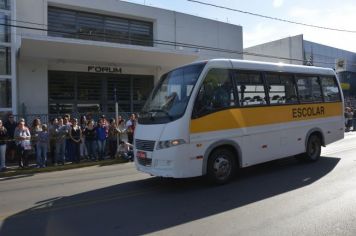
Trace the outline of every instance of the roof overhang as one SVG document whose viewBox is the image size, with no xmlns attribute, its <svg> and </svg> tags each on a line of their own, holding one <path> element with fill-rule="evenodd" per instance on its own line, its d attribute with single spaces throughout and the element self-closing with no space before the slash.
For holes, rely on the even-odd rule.
<svg viewBox="0 0 356 236">
<path fill-rule="evenodd" d="M 150 47 L 101 42 L 44 36 L 26 36 L 21 38 L 21 44 L 19 56 L 21 58 L 29 58 L 53 60 L 78 61 L 92 63 L 103 63 L 120 64 L 146 66 L 176 67 L 181 65 L 190 63 L 194 61 L 199 57 L 196 53 L 182 52 L 178 50 L 164 49 L 154 47 Z"/>
</svg>

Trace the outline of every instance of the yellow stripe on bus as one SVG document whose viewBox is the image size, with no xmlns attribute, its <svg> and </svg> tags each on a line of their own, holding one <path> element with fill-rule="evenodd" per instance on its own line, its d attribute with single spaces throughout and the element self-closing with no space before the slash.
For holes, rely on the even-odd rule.
<svg viewBox="0 0 356 236">
<path fill-rule="evenodd" d="M 197 133 L 232 129 L 274 124 L 298 121 L 332 117 L 337 116 L 343 116 L 343 105 L 340 101 L 335 103 L 301 104 L 294 105 L 257 107 L 245 108 L 238 108 L 228 109 L 213 113 L 196 119 L 192 119 L 191 122 L 190 133 Z"/>
</svg>

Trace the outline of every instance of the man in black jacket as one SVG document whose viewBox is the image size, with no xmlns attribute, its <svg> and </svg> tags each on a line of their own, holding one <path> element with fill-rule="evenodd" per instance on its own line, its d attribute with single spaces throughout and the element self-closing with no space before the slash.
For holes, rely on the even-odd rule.
<svg viewBox="0 0 356 236">
<path fill-rule="evenodd" d="M 14 139 L 14 133 L 16 126 L 17 128 L 17 123 L 14 118 L 14 115 L 11 113 L 9 113 L 7 119 L 8 120 L 4 123 L 4 127 L 6 128 L 10 141 L 7 144 L 7 146 L 6 155 L 9 161 L 14 161 L 15 157 L 16 149 L 16 145 Z"/>
</svg>

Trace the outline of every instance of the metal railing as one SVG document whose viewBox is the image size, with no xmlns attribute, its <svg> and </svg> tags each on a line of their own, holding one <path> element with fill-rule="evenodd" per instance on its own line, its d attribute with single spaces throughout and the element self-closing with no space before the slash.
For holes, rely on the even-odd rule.
<svg viewBox="0 0 356 236">
<path fill-rule="evenodd" d="M 98 121 L 100 117 L 105 114 L 105 118 L 108 120 L 112 118 L 115 118 L 115 113 L 89 113 L 91 114 L 83 113 L 76 113 L 70 114 L 72 113 L 67 113 L 65 114 L 33 114 L 17 115 L 13 115 L 17 123 L 21 118 L 25 119 L 26 126 L 31 126 L 32 123 L 36 118 L 40 119 L 42 124 L 49 124 L 52 118 L 53 119 L 54 118 L 63 117 L 68 114 L 70 115 L 70 117 L 76 118 L 79 120 L 83 115 L 87 117 L 87 119 L 89 115 L 93 120 Z M 119 114 L 123 119 L 128 120 L 130 116 L 133 113 L 129 112 L 120 112 Z M 7 119 L 7 115 L 6 114 L 2 117 L 2 119 L 4 123 Z"/>
</svg>

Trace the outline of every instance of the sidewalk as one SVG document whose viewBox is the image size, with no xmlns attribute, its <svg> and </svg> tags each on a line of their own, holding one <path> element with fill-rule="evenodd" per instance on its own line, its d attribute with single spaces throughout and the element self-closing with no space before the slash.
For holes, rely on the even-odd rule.
<svg viewBox="0 0 356 236">
<path fill-rule="evenodd" d="M 350 132 L 345 132 L 345 137 L 348 136 L 356 136 L 356 131 L 348 131 Z"/>
<path fill-rule="evenodd" d="M 110 165 L 124 163 L 128 162 L 128 161 L 118 157 L 114 159 L 112 159 L 108 158 L 100 161 L 91 161 L 83 160 L 79 163 L 66 162 L 64 165 L 51 165 L 44 168 L 37 168 L 36 164 L 32 159 L 30 163 L 29 162 L 29 167 L 23 168 L 18 167 L 18 163 L 10 163 L 7 167 L 6 171 L 0 172 L 0 179 L 5 177 L 11 177 L 21 175 L 30 175 L 40 173 L 56 171 L 60 171 L 64 170 L 80 168 L 99 165 L 100 166 Z"/>
</svg>

